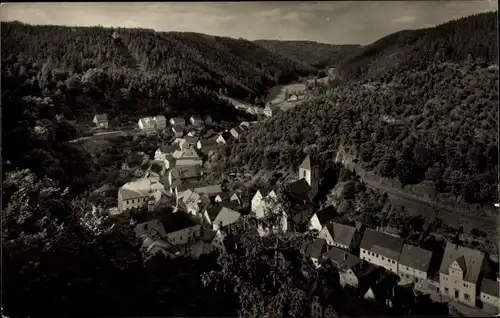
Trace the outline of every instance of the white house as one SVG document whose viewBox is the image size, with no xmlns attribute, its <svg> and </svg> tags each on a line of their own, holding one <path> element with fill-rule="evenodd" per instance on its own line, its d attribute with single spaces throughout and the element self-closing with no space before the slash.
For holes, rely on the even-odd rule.
<svg viewBox="0 0 500 318">
<path fill-rule="evenodd" d="M 230 132 L 234 139 L 239 139 L 241 136 L 245 131 L 245 129 L 240 126 L 239 126 L 230 130 Z"/>
<path fill-rule="evenodd" d="M 155 190 L 165 191 L 164 186 L 159 182 L 157 178 L 148 178 L 135 181 L 124 184 L 119 190 L 118 193 L 118 210 L 123 213 L 133 209 L 136 209 L 144 207 L 147 200 L 153 192 L 157 191 Z"/>
<path fill-rule="evenodd" d="M 266 208 L 267 208 L 266 204 L 266 200 L 275 200 L 277 199 L 277 195 L 275 191 L 271 189 L 267 188 L 262 188 L 257 190 L 251 201 L 251 210 L 258 218 L 262 218 L 265 216 Z"/>
<path fill-rule="evenodd" d="M 289 96 L 287 100 L 290 101 L 296 101 L 298 100 L 298 96 L 295 94 L 293 94 Z"/>
<path fill-rule="evenodd" d="M 172 156 L 175 150 L 178 150 L 178 147 L 174 145 L 170 146 L 171 145 L 166 145 L 162 146 L 155 151 L 155 154 L 154 159 L 159 161 L 163 161 L 167 159 L 168 156 Z"/>
<path fill-rule="evenodd" d="M 415 289 L 422 290 L 427 290 L 427 283 L 431 260 L 432 258 L 432 252 L 428 250 L 415 246 L 404 244 L 399 260 L 398 269 L 398 274 L 400 277 L 402 282 L 407 283 L 414 283 Z"/>
<path fill-rule="evenodd" d="M 500 290 L 499 279 L 492 280 L 485 278 L 481 281 L 480 298 L 483 304 L 483 310 L 489 313 L 497 315 L 499 313 L 500 303 Z"/>
<path fill-rule="evenodd" d="M 367 228 L 365 231 L 360 247 L 360 258 L 375 265 L 380 266 L 398 275 L 398 261 L 404 244 L 404 240 L 387 234 L 379 232 L 373 229 Z"/>
<path fill-rule="evenodd" d="M 153 117 L 155 124 L 155 129 L 158 130 L 162 130 L 166 128 L 166 124 L 167 122 L 165 116 L 161 115 L 158 115 Z"/>
<path fill-rule="evenodd" d="M 230 140 L 234 138 L 232 134 L 230 132 L 226 131 L 226 132 L 221 133 L 216 140 L 217 143 L 220 144 L 225 144 L 230 141 Z"/>
<path fill-rule="evenodd" d="M 442 260 L 439 272 L 440 290 L 441 294 L 473 307 L 475 307 L 476 301 L 476 297 L 480 292 L 479 286 L 481 282 L 480 279 L 484 272 L 485 262 L 485 256 L 483 252 L 448 242 L 445 249 Z"/>
<path fill-rule="evenodd" d="M 186 126 L 186 122 L 184 118 L 180 117 L 174 117 L 169 120 L 170 125 L 175 126 L 185 127 Z"/>
<path fill-rule="evenodd" d="M 192 115 L 189 120 L 191 125 L 196 126 L 200 126 L 204 123 L 203 122 L 202 118 L 198 115 Z"/>
<path fill-rule="evenodd" d="M 93 119 L 93 123 L 99 128 L 103 128 L 107 129 L 108 127 L 108 119 L 106 114 L 96 114 L 94 118 Z"/>
<path fill-rule="evenodd" d="M 140 129 L 144 131 L 151 131 L 155 130 L 155 122 L 153 118 L 154 117 L 146 117 L 144 118 L 140 118 L 138 122 L 139 129 Z"/>
</svg>

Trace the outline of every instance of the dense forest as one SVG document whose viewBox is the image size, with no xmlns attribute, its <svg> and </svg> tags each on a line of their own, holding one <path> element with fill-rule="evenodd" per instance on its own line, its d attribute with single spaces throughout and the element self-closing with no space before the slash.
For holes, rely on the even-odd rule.
<svg viewBox="0 0 500 318">
<path fill-rule="evenodd" d="M 473 56 L 482 58 L 459 59 L 458 46 L 446 60 L 441 56 L 421 61 L 418 65 L 403 65 L 388 76 L 379 79 L 351 81 L 332 88 L 316 89 L 315 98 L 287 112 L 280 112 L 269 120 L 258 125 L 236 143 L 228 144 L 214 160 L 213 171 L 217 174 L 236 172 L 255 173 L 262 169 L 280 170 L 286 173 L 293 173 L 307 151 L 318 153 L 326 168 L 331 162 L 340 143 L 354 156 L 365 169 L 378 171 L 381 176 L 398 178 L 403 185 L 419 183 L 424 180 L 432 182 L 438 191 L 462 196 L 468 202 L 497 202 L 498 164 L 498 66 L 489 52 L 495 52 L 497 39 L 486 27 L 494 22 L 495 16 L 489 13 L 450 22 L 449 24 L 426 30 L 426 36 L 420 41 L 415 43 L 415 49 L 432 46 L 434 42 L 452 46 L 457 43 L 463 43 L 464 49 Z M 393 46 L 389 46 L 385 52 L 382 48 L 377 61 L 393 55 Z M 479 33 L 482 45 L 476 47 L 470 46 L 468 41 Z M 406 31 L 411 37 L 424 31 Z M 447 30 L 446 36 L 440 36 Z"/>
<path fill-rule="evenodd" d="M 482 61 L 486 63 L 497 63 L 498 57 L 497 34 L 498 30 L 497 19 L 497 11 L 474 15 L 451 21 L 435 27 L 416 30 L 404 30 L 384 37 L 347 57 L 338 64 L 341 75 L 345 78 L 354 80 L 361 79 L 378 79 L 391 76 L 396 72 L 424 65 L 435 60 L 446 62 L 456 62 L 460 63 L 469 59 Z"/>
<path fill-rule="evenodd" d="M 346 58 L 362 50 L 361 45 L 336 45 L 321 43 L 310 41 L 290 41 L 268 40 L 256 40 L 255 43 L 269 50 L 289 57 L 295 60 L 303 62 L 315 67 L 321 68 L 338 66 L 339 63 Z"/>
</svg>

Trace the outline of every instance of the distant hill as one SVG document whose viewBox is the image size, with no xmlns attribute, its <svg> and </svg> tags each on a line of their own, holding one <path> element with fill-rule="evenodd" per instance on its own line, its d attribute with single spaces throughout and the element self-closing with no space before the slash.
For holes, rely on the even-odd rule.
<svg viewBox="0 0 500 318">
<path fill-rule="evenodd" d="M 432 29 L 403 32 L 388 36 L 369 47 L 367 52 L 350 58 L 352 70 L 364 70 L 357 79 L 341 82 L 334 88 L 317 88 L 314 98 L 293 110 L 278 113 L 269 120 L 258 125 L 237 141 L 238 145 L 229 145 L 222 148 L 212 169 L 216 175 L 231 173 L 255 175 L 262 170 L 281 171 L 284 178 L 297 167 L 307 152 L 319 153 L 325 168 L 333 162 L 336 149 L 342 144 L 354 161 L 365 170 L 375 172 L 378 176 L 397 180 L 402 186 L 422 184 L 432 193 L 449 193 L 470 203 L 497 202 L 498 162 L 498 67 L 495 56 L 497 38 L 492 29 L 495 15 L 488 13 L 458 20 Z M 417 62 L 402 52 L 416 52 L 415 57 L 430 56 Z M 401 38 L 414 40 L 403 46 Z M 440 45 L 450 49 L 441 55 Z M 475 58 L 468 59 L 464 52 L 470 52 Z M 388 61 L 395 61 L 400 67 L 391 66 Z"/>
<path fill-rule="evenodd" d="M 377 79 L 382 77 L 389 76 L 402 69 L 412 68 L 427 63 L 432 60 L 442 61 L 459 62 L 467 60 L 469 55 L 474 59 L 479 59 L 487 63 L 498 63 L 497 36 L 498 29 L 496 12 L 488 12 L 458 19 L 430 28 L 415 30 L 405 30 L 386 36 L 345 58 L 339 65 L 339 71 L 344 78 L 355 79 L 365 78 L 370 79 Z"/>
<path fill-rule="evenodd" d="M 362 46 L 358 45 L 335 45 L 315 42 L 313 41 L 290 41 L 268 40 L 256 40 L 255 43 L 269 50 L 291 58 L 295 60 L 303 62 L 315 67 L 322 68 L 329 66 L 335 66 L 346 57 L 360 51 Z"/>
</svg>

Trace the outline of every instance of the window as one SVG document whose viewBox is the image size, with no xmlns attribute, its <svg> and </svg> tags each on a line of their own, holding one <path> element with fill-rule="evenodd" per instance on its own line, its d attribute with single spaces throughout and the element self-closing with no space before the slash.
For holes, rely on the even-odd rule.
<svg viewBox="0 0 500 318">
<path fill-rule="evenodd" d="M 367 252 L 364 250 L 362 250 L 363 255 L 365 253 Z"/>
<path fill-rule="evenodd" d="M 465 292 L 464 297 L 466 300 L 469 300 L 470 298 L 469 294 L 466 294 Z"/>
<path fill-rule="evenodd" d="M 444 287 L 444 289 L 445 293 L 449 293 L 449 289 L 446 287 Z"/>
<path fill-rule="evenodd" d="M 465 286 L 463 287 L 467 287 L 467 284 L 466 283 L 462 284 Z"/>
<path fill-rule="evenodd" d="M 418 278 L 415 278 L 415 282 L 418 283 Z"/>
<path fill-rule="evenodd" d="M 382 256 L 381 259 L 384 260 L 386 259 Z"/>
</svg>

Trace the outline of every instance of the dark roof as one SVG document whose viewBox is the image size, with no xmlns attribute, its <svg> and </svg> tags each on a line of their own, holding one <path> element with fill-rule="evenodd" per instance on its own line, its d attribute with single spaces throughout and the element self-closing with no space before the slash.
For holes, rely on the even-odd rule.
<svg viewBox="0 0 500 318">
<path fill-rule="evenodd" d="M 180 166 L 173 168 L 171 172 L 172 174 L 172 178 L 179 178 L 183 180 L 188 179 L 196 178 L 202 175 L 201 167 L 196 165 L 197 166 Z"/>
<path fill-rule="evenodd" d="M 162 153 L 166 153 L 170 154 L 174 152 L 175 150 L 179 150 L 179 149 L 178 145 L 162 145 L 159 149 Z"/>
<path fill-rule="evenodd" d="M 233 135 L 229 132 L 224 132 L 219 135 L 222 136 L 222 138 L 226 141 L 230 140 L 232 137 L 233 139 Z"/>
<path fill-rule="evenodd" d="M 218 146 L 218 144 L 215 139 L 201 139 L 203 140 L 199 140 L 201 144 L 202 149 L 216 149 Z"/>
<path fill-rule="evenodd" d="M 368 228 L 365 231 L 361 244 L 360 248 L 370 251 L 375 253 L 389 258 L 393 260 L 398 260 L 402 249 L 405 242 L 400 238 L 395 237 L 385 233 L 379 232 L 373 229 Z"/>
<path fill-rule="evenodd" d="M 482 280 L 481 287 L 481 293 L 482 293 L 496 297 L 500 297 L 500 285 L 498 281 L 495 281 L 485 278 Z"/>
<path fill-rule="evenodd" d="M 207 213 L 209 217 L 212 222 L 214 221 L 221 210 L 222 208 L 222 206 L 218 206 L 214 205 L 216 206 L 212 206 L 207 209 Z"/>
<path fill-rule="evenodd" d="M 428 272 L 432 256 L 432 252 L 428 250 L 418 247 L 407 244 L 403 246 L 399 260 L 399 264 L 410 267 L 421 271 Z"/>
<path fill-rule="evenodd" d="M 140 223 L 136 225 L 135 230 L 136 237 L 141 237 L 151 235 L 151 231 L 155 231 L 162 237 L 163 237 L 168 233 L 165 228 L 163 224 L 157 219 L 153 219 L 153 220 L 146 222 Z"/>
<path fill-rule="evenodd" d="M 187 228 L 197 225 L 199 224 L 191 218 L 187 213 L 177 212 L 179 213 L 171 213 L 164 216 L 163 223 L 166 233 L 171 233 Z"/>
<path fill-rule="evenodd" d="M 346 225 L 334 222 L 331 222 L 326 225 L 327 229 L 332 237 L 334 242 L 347 246 L 350 246 L 356 232 L 356 228 Z"/>
<path fill-rule="evenodd" d="M 180 126 L 176 125 L 172 127 L 172 131 L 173 130 L 176 132 L 183 132 L 184 129 L 183 126 Z"/>
<path fill-rule="evenodd" d="M 196 144 L 199 139 L 198 137 L 194 136 L 184 136 L 183 138 L 190 144 Z"/>
<path fill-rule="evenodd" d="M 334 219 L 338 214 L 334 206 L 330 205 L 316 212 L 316 215 L 320 223 L 323 227 L 330 221 Z"/>
<path fill-rule="evenodd" d="M 216 236 L 216 232 L 210 229 L 205 229 L 203 233 L 202 240 L 207 243 L 211 243 L 215 237 Z"/>
<path fill-rule="evenodd" d="M 341 249 L 334 247 L 329 247 L 329 251 L 322 255 L 322 261 L 326 261 L 328 259 L 341 268 L 351 268 L 360 263 L 361 262 L 360 258 L 356 256 Z"/>
<path fill-rule="evenodd" d="M 208 185 L 206 181 L 199 181 L 195 179 L 191 179 L 191 180 L 182 181 L 181 183 L 177 185 L 177 191 L 181 192 L 190 189 L 196 189 L 207 186 Z"/>
<path fill-rule="evenodd" d="M 311 188 L 306 179 L 302 178 L 302 179 L 295 181 L 291 183 L 287 184 L 287 188 L 289 192 L 293 194 L 300 195 L 308 192 Z"/>
<path fill-rule="evenodd" d="M 481 271 L 485 258 L 485 254 L 481 251 L 472 249 L 467 247 L 456 245 L 452 243 L 448 242 L 445 249 L 442 260 L 440 270 L 439 272 L 448 275 L 448 271 L 450 266 L 453 262 L 463 258 L 459 263 L 463 262 L 461 266 L 465 266 L 466 270 L 464 274 L 464 281 L 476 284 L 478 283 L 479 275 Z"/>
<path fill-rule="evenodd" d="M 263 188 L 259 188 L 258 190 L 262 196 L 263 197 L 267 197 L 267 195 L 274 189 L 266 187 L 261 187 Z"/>
<path fill-rule="evenodd" d="M 213 222 L 217 225 L 222 225 L 222 228 L 223 227 L 227 226 L 236 222 L 240 219 L 241 215 L 240 213 L 234 210 L 233 210 L 226 205 L 221 208 L 218 214 Z"/>
<path fill-rule="evenodd" d="M 319 238 L 314 241 L 308 244 L 307 244 L 304 255 L 307 257 L 316 258 L 314 259 L 319 259 L 321 255 L 326 247 L 326 240 Z"/>
<path fill-rule="evenodd" d="M 228 192 L 222 192 L 217 195 L 221 198 L 222 201 L 228 200 L 230 196 L 230 193 Z"/>
</svg>

